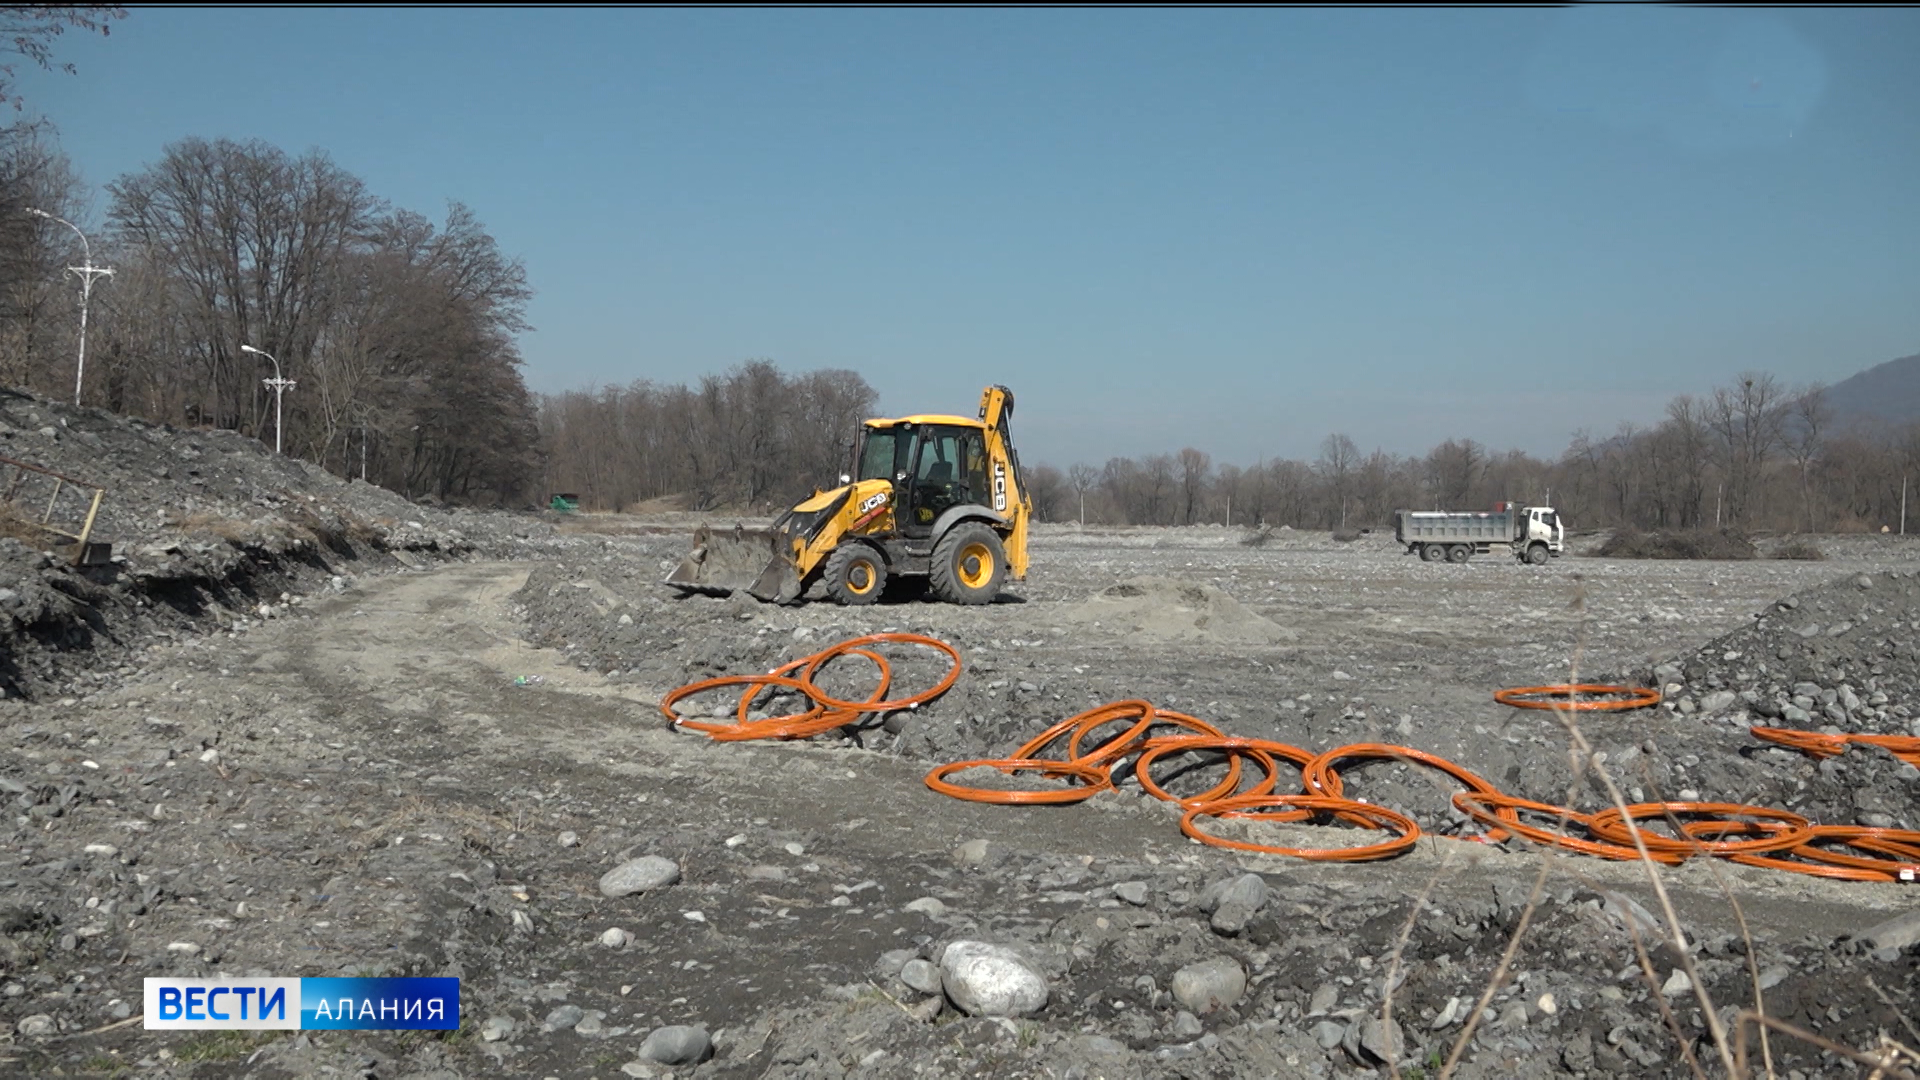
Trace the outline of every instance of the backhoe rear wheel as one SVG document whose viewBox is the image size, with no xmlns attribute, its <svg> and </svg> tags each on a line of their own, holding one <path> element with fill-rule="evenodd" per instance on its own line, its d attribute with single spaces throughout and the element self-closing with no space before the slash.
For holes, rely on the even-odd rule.
<svg viewBox="0 0 1920 1080">
<path fill-rule="evenodd" d="M 883 559 L 877 552 L 861 543 L 849 542 L 841 545 L 829 556 L 823 575 L 829 595 L 840 604 L 850 606 L 872 605 L 878 601 L 886 584 L 887 575 Z"/>
<path fill-rule="evenodd" d="M 958 525 L 940 539 L 931 557 L 930 578 L 934 591 L 943 601 L 967 605 L 984 605 L 992 602 L 999 592 L 1005 578 L 1005 552 L 999 536 L 988 526 L 974 521 Z"/>
</svg>

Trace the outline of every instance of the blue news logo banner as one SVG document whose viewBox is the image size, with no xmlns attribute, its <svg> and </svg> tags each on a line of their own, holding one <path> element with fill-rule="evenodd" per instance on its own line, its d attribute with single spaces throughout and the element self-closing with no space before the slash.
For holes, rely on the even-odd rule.
<svg viewBox="0 0 1920 1080">
<path fill-rule="evenodd" d="M 301 980 L 301 1030 L 456 1030 L 459 1026 L 459 980 L 455 978 L 305 978 Z"/>
<path fill-rule="evenodd" d="M 144 980 L 144 1028 L 150 1030 L 182 1029 L 289 1030 L 456 1030 L 459 1026 L 459 978 L 268 978 L 208 979 L 148 978 Z"/>
</svg>

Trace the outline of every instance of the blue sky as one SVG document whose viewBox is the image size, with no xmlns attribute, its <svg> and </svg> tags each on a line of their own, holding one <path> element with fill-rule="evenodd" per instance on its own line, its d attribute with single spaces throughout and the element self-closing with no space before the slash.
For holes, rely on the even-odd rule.
<svg viewBox="0 0 1920 1080">
<path fill-rule="evenodd" d="M 1562 9 L 136 9 L 105 38 L 64 35 L 57 52 L 78 74 L 22 72 L 19 87 L 96 190 L 187 136 L 264 139 L 295 155 L 318 147 L 392 203 L 439 217 L 450 198 L 470 205 L 538 290 L 523 343 L 528 385 L 543 393 L 644 380 L 679 382 L 762 356 L 789 370 L 851 367 L 881 391 L 883 412 L 970 411 L 988 381 L 1013 387 L 1023 456 L 1061 465 L 1199 446 L 1221 461 L 1314 456 L 1327 433 L 1348 433 L 1362 449 L 1419 454 L 1448 436 L 1557 455 L 1574 431 L 1653 421 L 1674 394 L 1704 392 L 1750 367 L 1792 382 L 1837 381 L 1920 345 L 1920 9 L 1705 9 L 1613 5 Z"/>
</svg>

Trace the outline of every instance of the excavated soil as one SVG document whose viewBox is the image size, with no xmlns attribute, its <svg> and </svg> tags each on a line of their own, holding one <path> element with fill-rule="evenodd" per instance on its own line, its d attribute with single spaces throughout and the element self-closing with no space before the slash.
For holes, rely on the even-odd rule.
<svg viewBox="0 0 1920 1080">
<path fill-rule="evenodd" d="M 1920 735 L 1920 546 L 1899 537 L 1816 537 L 1828 561 L 1639 562 L 1574 553 L 1540 569 L 1495 559 L 1424 565 L 1384 540 L 1278 532 L 1254 546 L 1229 529 L 1036 529 L 1031 579 L 982 609 L 910 599 L 863 608 L 679 596 L 658 583 L 684 551 L 694 518 L 571 518 L 431 509 L 294 467 L 245 439 L 146 428 L 30 398 L 0 400 L 10 458 L 52 452 L 77 428 L 99 440 L 90 464 L 128 478 L 113 567 L 73 571 L 4 540 L 0 777 L 0 1074 L 31 1076 L 1311 1077 L 1438 1073 L 1521 922 L 1527 928 L 1457 1067 L 1464 1077 L 1658 1077 L 1725 1074 L 1707 1020 L 1753 1007 L 1846 1050 L 1920 1044 L 1920 948 L 1859 936 L 1916 908 L 1912 886 L 1834 881 L 1699 858 L 1659 873 L 1686 948 L 1673 945 L 1646 868 L 1485 839 L 1449 802 L 1452 780 L 1396 763 L 1343 767 L 1347 793 L 1412 814 L 1429 836 L 1393 860 L 1342 865 L 1202 846 L 1181 835 L 1178 810 L 1128 785 L 1069 807 L 1002 807 L 949 799 L 922 783 L 935 764 L 1004 755 L 1053 722 L 1101 702 L 1133 697 L 1309 751 L 1376 741 L 1442 754 L 1512 794 L 1598 810 L 1608 798 L 1591 774 L 1576 782 L 1567 731 L 1553 715 L 1494 704 L 1494 689 L 1574 680 L 1661 685 L 1663 706 L 1581 719 L 1579 730 L 1627 797 L 1761 803 L 1825 823 L 1920 828 L 1920 771 L 1871 746 L 1822 761 L 1752 737 L 1751 725 Z M 657 703 L 673 687 L 714 675 L 760 673 L 846 638 L 882 631 L 920 632 L 954 644 L 964 666 L 948 694 L 862 730 L 791 742 L 721 743 L 669 726 Z M 449 974 L 463 979 L 462 1030 L 452 1033 L 173 1033 L 138 1026 L 143 976 Z M 963 939 L 1009 946 L 1047 983 L 1046 1005 L 1016 1019 L 967 1016 L 914 964 Z M 1867 1075 L 1806 1039 L 1774 1033 L 1763 1051 L 1781 1078 Z M 601 876 L 636 855 L 673 860 L 678 881 L 629 896 L 605 896 Z M 675 1024 L 703 1028 L 712 1043 L 703 1063 L 673 1067 L 642 1056 L 649 1035 Z M 1350 846 L 1368 839 L 1349 827 L 1214 826 L 1291 846 Z M 898 695 L 940 679 L 945 657 L 889 645 Z M 821 676 L 830 693 L 864 697 L 872 668 L 850 657 Z M 1244 982 L 1196 999 L 1189 965 L 1224 960 Z M 1256 903 L 1229 916 L 1217 888 L 1252 873 Z M 731 714 L 731 693 L 688 700 L 686 715 Z M 1169 785 L 1189 794 L 1215 777 L 1198 768 Z M 1757 1031 L 1736 1037 L 1763 1076 Z"/>
</svg>

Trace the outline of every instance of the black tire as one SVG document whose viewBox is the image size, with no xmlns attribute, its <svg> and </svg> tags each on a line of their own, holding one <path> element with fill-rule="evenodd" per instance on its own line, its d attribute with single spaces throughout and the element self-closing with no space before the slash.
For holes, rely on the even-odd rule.
<svg viewBox="0 0 1920 1080">
<path fill-rule="evenodd" d="M 1446 559 L 1446 551 L 1441 545 L 1433 544 L 1426 544 L 1421 547 L 1421 558 L 1427 562 L 1437 562 Z"/>
<path fill-rule="evenodd" d="M 930 579 L 934 591 L 943 601 L 966 605 L 984 605 L 992 602 L 998 594 L 1006 576 L 1006 557 L 999 537 L 989 526 L 976 522 L 966 522 L 958 525 L 942 537 L 932 553 Z"/>
<path fill-rule="evenodd" d="M 1535 544 L 1528 549 L 1526 561 L 1532 565 L 1538 566 L 1544 565 L 1549 561 L 1550 555 L 1548 548 L 1543 544 Z"/>
<path fill-rule="evenodd" d="M 1459 564 L 1467 562 L 1472 554 L 1472 548 L 1466 545 L 1452 545 L 1447 551 L 1448 561 Z"/>
<path fill-rule="evenodd" d="M 865 606 L 879 601 L 886 584 L 887 576 L 884 560 L 876 551 L 862 543 L 847 542 L 838 547 L 829 557 L 823 575 L 828 595 L 840 604 L 848 606 Z"/>
</svg>

